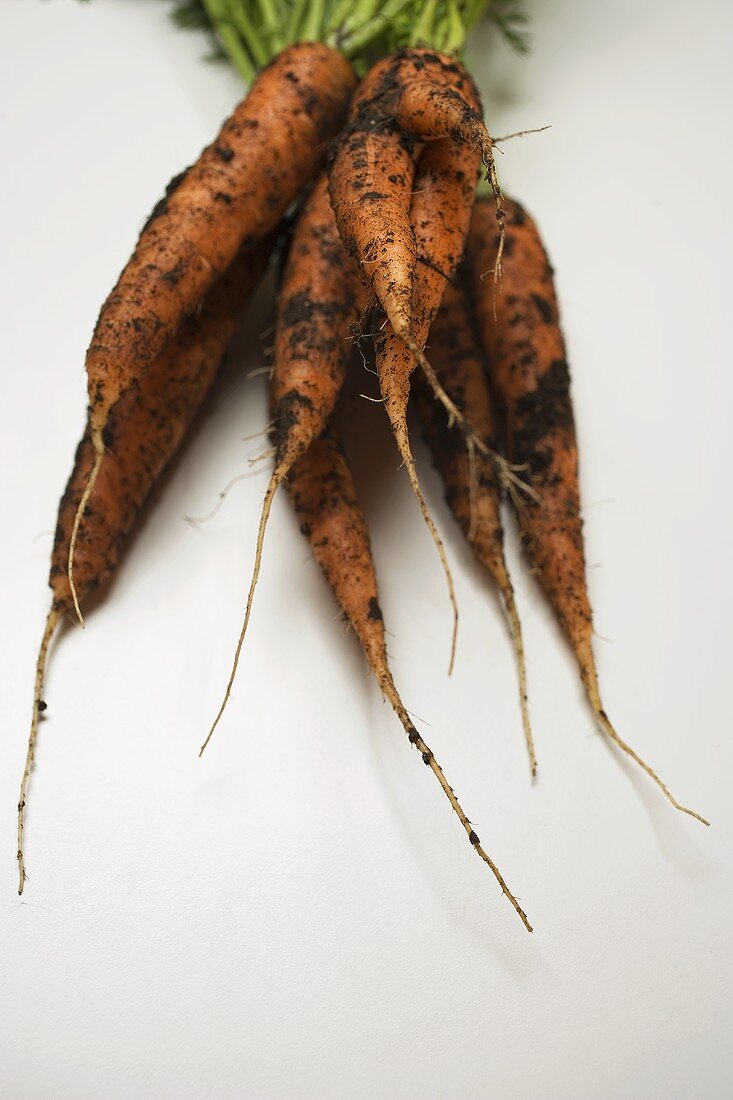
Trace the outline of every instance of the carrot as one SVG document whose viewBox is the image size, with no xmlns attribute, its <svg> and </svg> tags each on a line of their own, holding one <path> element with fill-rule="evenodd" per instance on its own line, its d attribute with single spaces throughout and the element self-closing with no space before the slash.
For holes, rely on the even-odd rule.
<svg viewBox="0 0 733 1100">
<path fill-rule="evenodd" d="M 461 63 L 427 48 L 403 49 L 373 67 L 353 98 L 346 127 L 337 141 L 330 171 L 331 194 L 339 230 L 348 250 L 357 258 L 395 334 L 421 366 L 437 398 L 469 437 L 471 428 L 441 386 L 424 352 L 426 306 L 417 300 L 426 287 L 419 288 L 418 259 L 450 278 L 462 252 L 475 193 L 470 183 L 482 159 L 487 167 L 496 193 L 499 240 L 495 267 L 498 275 L 503 237 L 503 207 L 493 164 L 492 143 L 481 117 L 479 95 Z M 429 143 L 421 158 L 435 159 L 430 184 L 434 195 L 429 214 L 437 230 L 418 242 L 416 220 L 422 215 L 414 209 L 422 190 L 412 162 L 419 159 L 424 140 Z M 474 445 L 502 467 L 502 476 L 509 482 L 517 480 L 495 454 L 489 456 L 484 440 L 474 436 Z M 405 357 L 395 352 L 390 373 L 410 376 L 411 370 L 397 362 Z M 441 282 L 430 293 L 436 311 L 442 294 Z M 442 170 L 453 173 L 445 189 L 439 183 Z M 431 229 L 427 219 L 422 230 Z"/>
<path fill-rule="evenodd" d="M 443 138 L 427 144 L 417 167 L 410 210 L 411 230 L 417 259 L 412 294 L 414 302 L 414 334 L 417 347 L 423 349 L 431 321 L 438 310 L 447 281 L 452 278 L 461 256 L 474 196 L 479 157 L 474 150 L 465 151 L 451 138 Z M 415 355 L 396 334 L 392 327 L 377 335 L 375 342 L 376 362 L 382 396 L 398 448 L 423 515 L 437 548 L 446 577 L 454 618 L 449 669 L 453 665 L 457 635 L 458 613 L 452 577 L 443 545 L 421 491 L 410 444 L 407 417 L 411 377 L 415 364 Z"/>
<path fill-rule="evenodd" d="M 208 288 L 230 264 L 241 247 L 253 245 L 273 229 L 323 161 L 328 141 L 338 132 L 356 81 L 353 69 L 341 52 L 319 43 L 307 42 L 290 46 L 262 71 L 247 95 L 196 163 L 172 181 L 164 199 L 156 205 L 122 274 L 102 308 L 86 358 L 90 407 L 90 428 L 95 457 L 70 542 L 68 573 L 74 604 L 81 620 L 75 588 L 73 563 L 78 526 L 105 452 L 107 426 L 114 405 L 136 384 L 176 332 L 183 319 L 197 308 Z"/>
<path fill-rule="evenodd" d="M 164 470 L 178 450 L 218 372 L 225 351 L 237 327 L 242 308 L 255 287 L 271 253 L 275 238 L 273 233 L 253 249 L 243 251 L 205 298 L 200 311 L 186 320 L 177 335 L 134 388 L 127 391 L 115 405 L 107 425 L 108 455 L 93 487 L 86 510 L 77 531 L 76 579 L 77 597 L 81 602 L 105 585 L 116 568 L 126 540 Z M 45 666 L 49 645 L 59 621 L 74 605 L 66 567 L 73 524 L 96 457 L 89 423 L 76 452 L 73 470 L 60 504 L 49 581 L 53 596 L 37 663 L 31 729 L 18 806 L 18 840 L 19 894 L 24 889 L 25 869 L 23 854 L 24 818 L 28 783 L 34 760 L 40 715 L 46 708 L 42 699 Z"/>
<path fill-rule="evenodd" d="M 337 142 L 330 172 L 331 193 L 340 233 L 349 251 L 357 257 L 396 335 L 410 345 L 416 342 L 415 286 L 417 250 L 409 219 L 412 172 L 410 163 L 416 151 L 416 142 L 446 137 L 479 149 L 487 163 L 493 164 L 492 144 L 481 117 L 478 93 L 464 68 L 455 60 L 425 48 L 403 49 L 373 68 L 353 99 L 347 124 Z"/>
<path fill-rule="evenodd" d="M 349 336 L 356 328 L 367 298 L 358 267 L 346 252 L 338 234 L 325 174 L 319 180 L 298 217 L 278 294 L 274 367 L 271 381 L 272 413 L 272 437 L 275 447 L 275 466 L 264 498 L 258 532 L 254 564 L 241 631 L 224 697 L 200 752 L 204 751 L 223 714 L 231 694 L 248 625 L 261 564 L 265 532 L 275 494 L 296 461 L 320 434 L 333 410 L 342 387 L 352 348 Z"/>
<path fill-rule="evenodd" d="M 370 667 L 405 731 L 409 741 L 420 753 L 424 762 L 432 771 L 458 817 L 475 851 L 488 866 L 528 931 L 533 931 L 526 915 L 506 884 L 498 868 L 483 848 L 478 837 L 430 748 L 415 727 L 396 689 L 388 662 L 383 617 L 379 602 L 376 576 L 365 517 L 358 502 L 352 476 L 334 424 L 315 442 L 293 467 L 287 486 L 303 532 L 340 606 L 355 630 Z"/>
<path fill-rule="evenodd" d="M 371 109 L 382 83 L 391 73 L 394 63 L 391 58 L 377 64 L 363 81 L 352 102 L 349 121 L 335 144 L 329 179 L 331 196 L 340 234 L 348 250 L 359 262 L 367 280 L 396 330 L 411 331 L 416 257 L 416 247 L 410 221 L 410 199 L 413 187 L 416 141 L 414 136 L 402 134 L 394 121 L 386 118 L 378 108 Z"/>
<path fill-rule="evenodd" d="M 447 424 L 425 381 L 418 378 L 414 389 L 416 404 L 433 461 L 444 482 L 447 503 L 477 558 L 490 574 L 502 597 L 512 637 L 518 669 L 521 713 L 532 777 L 536 776 L 537 764 L 528 710 L 525 655 L 521 627 L 503 549 L 504 535 L 500 512 L 501 490 L 494 469 L 483 456 L 466 449 L 462 435 Z M 475 431 L 495 448 L 498 424 L 489 390 L 467 290 L 460 279 L 446 287 L 442 305 L 430 330 L 431 360 L 441 382 L 450 396 L 459 406 Z"/>
<path fill-rule="evenodd" d="M 645 771 L 677 809 L 708 824 L 699 814 L 679 803 L 656 773 L 617 733 L 602 706 L 592 645 L 593 621 L 587 586 L 580 510 L 577 445 L 567 362 L 551 268 L 535 223 L 517 202 L 508 203 L 503 284 L 504 292 L 497 304 L 496 317 L 482 277 L 489 268 L 496 248 L 497 233 L 489 203 L 479 200 L 474 209 L 467 255 L 476 315 L 494 386 L 505 411 L 508 455 L 512 461 L 526 467 L 526 477 L 537 497 L 524 501 L 518 515 L 525 552 L 572 647 L 588 699 L 601 728 L 613 742 Z"/>
</svg>

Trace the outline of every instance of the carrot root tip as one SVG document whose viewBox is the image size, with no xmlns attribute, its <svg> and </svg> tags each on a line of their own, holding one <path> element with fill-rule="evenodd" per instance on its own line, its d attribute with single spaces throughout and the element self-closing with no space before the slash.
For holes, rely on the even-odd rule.
<svg viewBox="0 0 733 1100">
<path fill-rule="evenodd" d="M 513 907 L 528 932 L 533 933 L 533 928 L 517 899 L 507 885 L 499 869 L 481 845 L 479 838 L 430 748 L 413 725 L 397 691 L 389 669 L 386 666 L 378 670 L 377 674 L 381 688 L 403 726 L 410 742 L 420 754 L 424 764 L 431 769 L 459 819 L 468 837 L 469 842 L 477 854 L 488 867 L 501 888 L 502 893 Z"/>
<path fill-rule="evenodd" d="M 25 812 L 27 804 L 27 796 L 29 780 L 34 764 L 40 717 L 46 708 L 42 697 L 47 657 L 51 641 L 61 617 L 61 612 L 52 606 L 47 617 L 37 659 L 34 692 L 32 717 L 25 764 L 20 786 L 17 813 L 17 828 L 18 896 L 22 895 L 27 875 L 24 858 Z"/>
<path fill-rule="evenodd" d="M 526 747 L 529 761 L 532 783 L 537 779 L 537 762 L 528 704 L 526 661 L 521 624 L 511 583 L 509 580 L 503 592 L 504 602 L 517 665 L 519 685 L 520 708 Z"/>
<path fill-rule="evenodd" d="M 603 707 L 600 698 L 594 669 L 590 671 L 582 669 L 583 679 L 591 706 L 602 729 L 611 741 L 638 765 L 660 789 L 672 806 L 680 812 L 693 818 L 708 828 L 711 822 L 696 811 L 680 803 L 673 795 L 668 787 L 652 767 L 626 742 L 620 737 Z"/>
<path fill-rule="evenodd" d="M 287 474 L 291 463 L 285 462 L 276 465 L 267 488 L 263 503 L 258 531 L 254 566 L 246 603 L 243 623 L 241 628 L 225 693 L 219 709 L 206 738 L 201 746 L 198 754 L 200 758 L 208 745 L 223 715 L 230 697 L 251 615 L 255 590 L 259 577 L 266 529 L 274 496 L 279 486 Z"/>
<path fill-rule="evenodd" d="M 451 676 L 454 668 L 458 634 L 459 612 L 452 572 L 447 557 L 444 546 L 421 489 L 410 445 L 406 420 L 403 416 L 393 424 L 394 435 L 414 494 L 416 498 L 424 520 L 436 547 L 446 579 L 450 601 L 453 613 L 453 623 L 447 675 Z"/>
</svg>

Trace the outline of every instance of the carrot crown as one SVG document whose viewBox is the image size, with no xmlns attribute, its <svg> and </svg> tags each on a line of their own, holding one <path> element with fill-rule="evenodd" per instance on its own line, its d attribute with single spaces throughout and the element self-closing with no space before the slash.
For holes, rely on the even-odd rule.
<svg viewBox="0 0 733 1100">
<path fill-rule="evenodd" d="M 469 33 L 483 16 L 489 17 L 516 50 L 526 51 L 525 18 L 520 0 L 179 0 L 172 14 L 179 26 L 206 29 L 212 34 L 216 45 L 216 55 L 228 57 L 248 83 L 283 47 L 299 41 L 320 41 L 340 50 L 349 57 L 357 70 L 363 72 L 378 59 L 403 46 L 427 45 L 448 54 L 462 54 Z"/>
</svg>

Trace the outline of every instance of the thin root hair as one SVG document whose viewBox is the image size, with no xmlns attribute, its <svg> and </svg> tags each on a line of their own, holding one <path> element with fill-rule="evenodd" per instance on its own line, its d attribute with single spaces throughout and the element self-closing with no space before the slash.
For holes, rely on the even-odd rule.
<svg viewBox="0 0 733 1100">
<path fill-rule="evenodd" d="M 379 683 L 383 693 L 392 706 L 406 733 L 409 741 L 421 755 L 423 762 L 431 769 L 462 825 L 474 850 L 488 867 L 499 885 L 503 894 L 509 901 L 529 933 L 533 931 L 526 914 L 507 885 L 499 869 L 481 845 L 480 840 L 432 751 L 414 726 L 399 696 L 388 668 L 377 671 Z"/>
<path fill-rule="evenodd" d="M 493 138 L 493 143 L 495 146 L 513 139 L 536 134 L 544 132 L 552 127 L 552 124 L 547 124 L 540 127 L 517 131 L 500 137 Z"/>
<path fill-rule="evenodd" d="M 25 813 L 29 780 L 34 765 L 40 716 L 46 708 L 42 698 L 46 664 L 49 647 L 61 616 L 59 611 L 52 606 L 47 617 L 37 658 L 31 726 L 29 735 L 25 765 L 21 780 L 17 812 L 17 855 L 19 879 L 18 884 L 18 894 L 22 895 L 27 875 L 25 866 L 24 853 Z"/>
<path fill-rule="evenodd" d="M 500 483 L 511 495 L 521 492 L 534 499 L 538 499 L 536 491 L 518 477 L 517 472 L 520 468 L 515 466 L 492 448 L 478 435 L 443 387 L 424 352 L 412 338 L 402 336 L 403 341 L 410 351 L 421 368 L 433 392 L 434 396 L 445 408 L 448 415 L 449 427 L 458 426 L 467 440 L 471 440 L 475 448 L 491 465 Z"/>
<path fill-rule="evenodd" d="M 80 624 L 84 629 L 85 623 L 80 607 L 74 579 L 74 558 L 78 534 L 81 522 L 94 487 L 105 453 L 104 449 L 96 451 L 95 460 L 90 472 L 76 511 L 70 539 L 67 567 L 67 573 L 74 609 Z"/>
<path fill-rule="evenodd" d="M 265 494 L 258 531 L 254 566 L 245 609 L 244 618 L 237 644 L 231 669 L 224 696 L 216 716 L 204 741 L 199 750 L 199 757 L 201 757 L 222 717 L 231 694 L 251 614 L 254 594 L 260 571 L 265 533 L 274 496 L 286 473 L 286 466 L 278 465 L 273 472 Z"/>
<path fill-rule="evenodd" d="M 591 706 L 603 731 L 609 738 L 613 742 L 639 766 L 660 789 L 675 809 L 694 818 L 706 826 L 710 825 L 709 821 L 697 812 L 681 804 L 672 794 L 668 787 L 650 765 L 645 762 L 628 743 L 621 738 L 610 721 L 602 705 L 598 688 L 595 670 L 589 672 L 585 671 L 583 677 Z"/>
<path fill-rule="evenodd" d="M 400 422 L 394 426 L 397 444 L 415 496 L 426 524 L 436 547 L 446 579 L 450 601 L 453 613 L 453 622 L 448 670 L 448 676 L 452 674 L 454 667 L 458 633 L 459 613 L 453 578 L 444 545 L 428 507 L 420 485 L 410 445 L 406 420 L 403 416 Z"/>
</svg>

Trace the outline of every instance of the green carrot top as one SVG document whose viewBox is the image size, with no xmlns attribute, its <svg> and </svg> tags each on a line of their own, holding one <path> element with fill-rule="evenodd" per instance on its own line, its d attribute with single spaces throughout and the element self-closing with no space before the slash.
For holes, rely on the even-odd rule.
<svg viewBox="0 0 733 1100">
<path fill-rule="evenodd" d="M 172 15 L 179 26 L 206 29 L 212 34 L 216 45 L 216 55 L 229 58 L 247 82 L 284 47 L 298 41 L 321 41 L 341 50 L 351 59 L 358 72 L 363 73 L 379 58 L 408 45 L 428 45 L 445 53 L 460 55 L 464 50 L 468 34 L 484 15 L 491 19 L 516 49 L 526 51 L 525 17 L 518 0 L 178 0 Z"/>
</svg>

